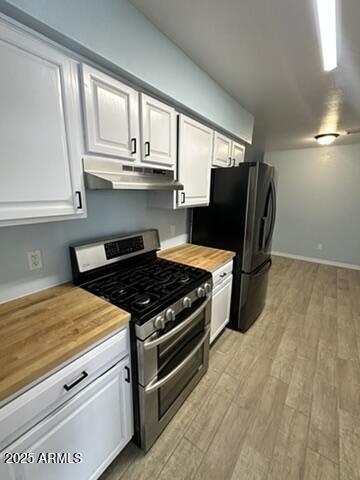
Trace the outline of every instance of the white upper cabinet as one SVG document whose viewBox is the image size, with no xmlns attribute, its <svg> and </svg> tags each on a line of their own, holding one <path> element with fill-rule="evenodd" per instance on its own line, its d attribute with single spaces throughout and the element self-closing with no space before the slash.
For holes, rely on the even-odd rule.
<svg viewBox="0 0 360 480">
<path fill-rule="evenodd" d="M 175 110 L 171 107 L 145 94 L 141 94 L 141 122 L 142 144 L 142 155 L 141 159 L 144 164 L 149 164 L 166 168 L 174 168 L 176 163 L 176 146 L 177 142 L 176 133 L 176 123 L 177 119 Z"/>
<path fill-rule="evenodd" d="M 230 167 L 237 166 L 244 161 L 245 151 L 245 146 L 242 145 L 215 131 L 214 140 L 214 148 L 212 166 L 215 167 Z"/>
<path fill-rule="evenodd" d="M 213 158 L 212 165 L 219 167 L 227 167 L 231 166 L 232 162 L 232 141 L 228 138 L 221 134 L 215 131 L 214 138 L 214 145 Z"/>
<path fill-rule="evenodd" d="M 184 190 L 177 192 L 177 207 L 203 206 L 209 204 L 210 194 L 210 182 L 212 155 L 213 139 L 213 131 L 207 127 L 192 119 L 184 115 L 179 115 L 179 141 L 178 164 L 178 179 L 184 186 Z"/>
<path fill-rule="evenodd" d="M 139 127 L 138 94 L 135 90 L 114 78 L 87 65 L 82 65 L 84 106 L 86 137 L 86 148 L 89 153 L 114 157 L 131 162 L 139 160 Z"/>
<path fill-rule="evenodd" d="M 0 59 L 1 63 L 0 86 L 0 225 L 9 225 L 33 222 L 74 218 L 85 214 L 85 205 L 81 157 L 81 126 L 77 70 L 77 64 L 55 49 L 44 42 L 4 22 L 0 22 Z"/>
<path fill-rule="evenodd" d="M 245 146 L 235 142 L 233 142 L 232 149 L 233 166 L 238 166 L 239 164 L 244 162 L 245 152 Z"/>
</svg>

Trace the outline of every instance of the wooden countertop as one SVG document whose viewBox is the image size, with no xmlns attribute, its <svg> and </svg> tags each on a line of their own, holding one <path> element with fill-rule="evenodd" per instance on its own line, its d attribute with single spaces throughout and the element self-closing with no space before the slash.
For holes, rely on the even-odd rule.
<svg viewBox="0 0 360 480">
<path fill-rule="evenodd" d="M 65 284 L 15 300 L 0 305 L 0 401 L 10 396 L 94 344 L 102 338 L 124 325 L 130 320 L 130 314 L 112 305 L 90 293 L 71 284 Z"/>
<path fill-rule="evenodd" d="M 161 258 L 195 267 L 204 269 L 212 273 L 220 267 L 230 261 L 235 256 L 234 252 L 191 244 L 184 244 L 158 252 L 158 256 Z"/>
</svg>

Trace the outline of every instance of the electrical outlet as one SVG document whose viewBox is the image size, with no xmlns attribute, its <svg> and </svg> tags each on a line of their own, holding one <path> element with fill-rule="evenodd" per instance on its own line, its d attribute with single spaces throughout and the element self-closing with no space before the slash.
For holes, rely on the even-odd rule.
<svg viewBox="0 0 360 480">
<path fill-rule="evenodd" d="M 176 226 L 174 225 L 170 225 L 170 234 L 171 236 L 175 236 L 176 232 Z"/>
<path fill-rule="evenodd" d="M 318 243 L 317 248 L 318 250 L 322 250 L 323 248 L 323 244 L 322 243 Z"/>
<path fill-rule="evenodd" d="M 29 269 L 31 270 L 42 269 L 42 262 L 41 251 L 39 250 L 33 250 L 35 251 L 31 251 L 27 252 L 28 261 Z"/>
</svg>

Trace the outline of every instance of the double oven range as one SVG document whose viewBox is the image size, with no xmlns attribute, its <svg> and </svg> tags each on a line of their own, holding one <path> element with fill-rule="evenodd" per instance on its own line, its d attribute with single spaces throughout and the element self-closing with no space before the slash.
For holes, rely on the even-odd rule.
<svg viewBox="0 0 360 480">
<path fill-rule="evenodd" d="M 146 451 L 150 448 L 156 439 L 208 368 L 211 306 L 212 280 L 211 274 L 203 270 L 158 258 L 156 253 L 160 246 L 158 230 L 148 230 L 140 233 L 80 244 L 70 247 L 70 251 L 74 283 L 96 295 L 131 313 L 130 331 L 132 358 L 132 374 L 135 418 L 135 442 Z"/>
</svg>

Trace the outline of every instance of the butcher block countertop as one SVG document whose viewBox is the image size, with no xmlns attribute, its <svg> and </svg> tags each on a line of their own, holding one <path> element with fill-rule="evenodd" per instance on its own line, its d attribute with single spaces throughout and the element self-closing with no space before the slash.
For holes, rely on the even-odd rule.
<svg viewBox="0 0 360 480">
<path fill-rule="evenodd" d="M 158 256 L 161 258 L 199 268 L 204 269 L 212 273 L 225 264 L 233 259 L 236 253 L 229 251 L 191 244 L 183 244 L 181 245 L 158 252 Z"/>
<path fill-rule="evenodd" d="M 14 300 L 0 305 L 0 402 L 33 382 L 97 342 L 107 335 L 125 325 L 130 319 L 130 314 L 84 290 L 71 284 L 65 284 Z"/>
</svg>

